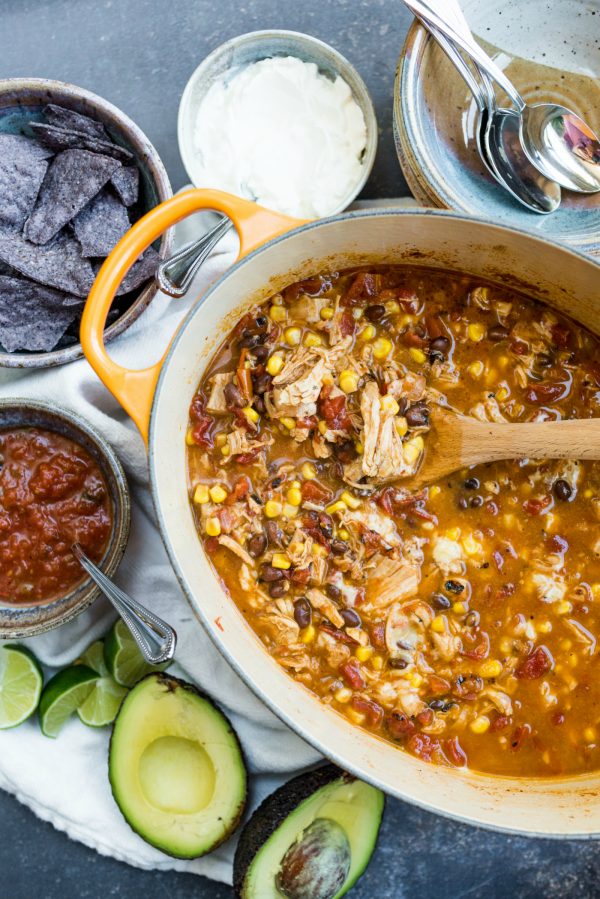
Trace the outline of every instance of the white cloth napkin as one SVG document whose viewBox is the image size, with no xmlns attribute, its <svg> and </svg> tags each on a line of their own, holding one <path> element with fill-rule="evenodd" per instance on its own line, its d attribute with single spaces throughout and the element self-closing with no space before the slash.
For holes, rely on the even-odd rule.
<svg viewBox="0 0 600 899">
<path fill-rule="evenodd" d="M 287 728 L 253 695 L 220 655 L 194 617 L 170 566 L 156 526 L 148 484 L 147 462 L 144 445 L 134 425 L 84 360 L 58 368 L 26 372 L 0 371 L 0 396 L 45 399 L 82 415 L 96 427 L 114 447 L 125 467 L 132 494 L 132 527 L 128 547 L 115 579 L 120 586 L 174 625 L 179 637 L 174 673 L 192 680 L 219 703 L 238 733 L 251 774 L 249 808 L 253 808 L 280 783 L 319 760 L 319 754 Z M 196 873 L 229 883 L 235 837 L 207 857 L 191 861 L 174 860 L 148 845 L 128 827 L 112 798 L 107 775 L 108 729 L 87 728 L 75 717 L 66 724 L 56 741 L 43 736 L 36 718 L 18 728 L 0 733 L 0 787 L 11 793 L 43 819 L 95 850 L 142 868 L 172 869 Z M 144 314 L 122 337 L 109 346 L 112 357 L 131 368 L 142 368 L 159 358 L 187 310 L 205 290 L 234 261 L 236 238 L 229 234 L 202 268 L 186 298 L 177 301 L 159 294 Z M 73 622 L 27 642 L 38 658 L 50 668 L 71 663 L 90 643 L 104 635 L 115 616 L 103 597 Z M 199 214 L 176 227 L 176 245 L 183 245 L 205 229 L 206 223 Z"/>
</svg>

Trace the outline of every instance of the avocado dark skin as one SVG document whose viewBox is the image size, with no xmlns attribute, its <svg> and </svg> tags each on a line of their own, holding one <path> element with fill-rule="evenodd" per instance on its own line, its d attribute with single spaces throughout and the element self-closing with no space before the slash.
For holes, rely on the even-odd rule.
<svg viewBox="0 0 600 899">
<path fill-rule="evenodd" d="M 354 777 L 332 764 L 327 764 L 309 773 L 300 775 L 285 784 L 265 799 L 256 810 L 242 831 L 235 854 L 233 872 L 234 895 L 240 899 L 243 895 L 243 887 L 247 872 L 255 857 L 264 844 L 295 810 L 299 804 L 322 788 L 337 780 L 353 781 Z"/>
</svg>

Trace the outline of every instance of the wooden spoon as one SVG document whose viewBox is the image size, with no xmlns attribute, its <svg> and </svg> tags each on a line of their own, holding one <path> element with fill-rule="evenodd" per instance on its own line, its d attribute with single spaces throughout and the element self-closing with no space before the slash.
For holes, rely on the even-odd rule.
<svg viewBox="0 0 600 899">
<path fill-rule="evenodd" d="M 592 419 L 526 423 L 487 423 L 435 406 L 430 411 L 430 431 L 425 437 L 425 448 L 422 461 L 415 475 L 405 483 L 412 489 L 425 486 L 459 470 L 473 465 L 508 459 L 549 459 L 600 460 L 600 418 Z"/>
</svg>

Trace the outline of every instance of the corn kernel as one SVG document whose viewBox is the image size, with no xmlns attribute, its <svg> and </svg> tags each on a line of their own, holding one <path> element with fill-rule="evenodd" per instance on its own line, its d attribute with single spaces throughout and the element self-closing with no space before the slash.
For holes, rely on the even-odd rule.
<svg viewBox="0 0 600 899">
<path fill-rule="evenodd" d="M 291 482 L 290 487 L 298 489 L 300 489 L 302 485 L 300 480 L 296 479 L 295 479 Z"/>
<path fill-rule="evenodd" d="M 304 479 L 309 480 L 316 478 L 317 472 L 315 466 L 309 462 L 304 462 L 301 468 L 301 474 Z"/>
<path fill-rule="evenodd" d="M 273 354 L 268 360 L 266 366 L 267 372 L 272 376 L 276 376 L 280 372 L 284 365 L 283 357 L 279 354 Z"/>
<path fill-rule="evenodd" d="M 324 385 L 333 386 L 335 382 L 333 376 L 329 373 L 325 373 L 322 377 L 322 382 Z"/>
<path fill-rule="evenodd" d="M 593 490 L 592 490 L 589 488 L 583 492 L 583 497 L 588 499 L 592 497 L 593 495 Z"/>
<path fill-rule="evenodd" d="M 429 490 L 429 498 L 432 499 L 439 495 L 441 492 L 441 488 L 437 485 L 433 485 Z"/>
<path fill-rule="evenodd" d="M 364 452 L 364 446 L 362 442 L 360 441 L 356 441 L 355 444 L 355 449 L 358 455 L 362 455 Z"/>
<path fill-rule="evenodd" d="M 231 451 L 230 447 L 227 445 L 223 445 L 220 449 L 221 454 L 225 457 L 229 456 Z"/>
<path fill-rule="evenodd" d="M 346 687 L 342 687 L 334 693 L 334 699 L 339 703 L 344 704 L 350 701 L 353 694 L 352 690 Z"/>
<path fill-rule="evenodd" d="M 215 537 L 220 535 L 221 531 L 221 525 L 219 519 L 216 517 L 210 517 L 206 520 L 205 527 L 205 531 L 208 536 Z"/>
<path fill-rule="evenodd" d="M 332 515 L 338 512 L 343 512 L 347 511 L 347 505 L 343 500 L 339 500 L 326 507 L 326 510 L 328 514 Z"/>
<path fill-rule="evenodd" d="M 396 400 L 393 396 L 387 394 L 380 398 L 380 406 L 381 410 L 391 413 L 394 417 L 399 412 L 399 406 Z"/>
<path fill-rule="evenodd" d="M 422 529 L 424 529 L 428 531 L 432 531 L 436 528 L 435 527 L 434 523 L 431 521 L 421 521 L 421 525 Z"/>
<path fill-rule="evenodd" d="M 371 657 L 370 662 L 371 666 L 376 670 L 382 670 L 384 663 L 384 657 L 378 654 L 375 654 Z"/>
<path fill-rule="evenodd" d="M 446 629 L 446 618 L 442 615 L 437 615 L 433 620 L 431 624 L 431 629 L 436 633 L 444 633 Z"/>
<path fill-rule="evenodd" d="M 316 347 L 322 345 L 322 339 L 320 335 L 310 332 L 304 337 L 303 343 L 305 347 Z"/>
<path fill-rule="evenodd" d="M 421 686 L 423 682 L 423 677 L 417 672 L 411 672 L 408 676 L 409 682 L 413 688 L 417 688 Z"/>
<path fill-rule="evenodd" d="M 474 342 L 478 342 L 482 340 L 485 335 L 485 327 L 479 321 L 474 323 L 470 323 L 467 328 L 467 334 L 469 339 Z"/>
<path fill-rule="evenodd" d="M 185 443 L 189 446 L 195 445 L 195 440 L 193 435 L 193 431 L 192 429 L 188 429 L 186 433 Z"/>
<path fill-rule="evenodd" d="M 333 319 L 335 313 L 333 307 L 323 307 L 320 312 L 320 318 L 323 320 L 329 320 Z"/>
<path fill-rule="evenodd" d="M 272 299 L 272 303 L 277 306 L 281 306 L 284 305 L 283 295 L 279 293 L 274 295 L 271 299 Z"/>
<path fill-rule="evenodd" d="M 286 494 L 286 498 L 289 503 L 294 506 L 300 506 L 302 502 L 302 495 L 301 490 L 295 487 L 291 487 Z"/>
<path fill-rule="evenodd" d="M 583 736 L 587 743 L 591 743 L 595 741 L 597 735 L 596 730 L 592 727 L 586 727 L 583 732 Z"/>
<path fill-rule="evenodd" d="M 573 608 L 572 603 L 567 600 L 562 600 L 554 605 L 556 614 L 563 615 L 569 614 Z"/>
<path fill-rule="evenodd" d="M 223 487 L 219 485 L 215 485 L 211 487 L 210 486 L 209 491 L 210 497 L 213 502 L 218 504 L 224 502 L 228 495 L 227 491 Z"/>
<path fill-rule="evenodd" d="M 426 355 L 423 350 L 416 347 L 411 347 L 409 350 L 409 354 L 414 361 L 419 364 L 423 364 L 426 360 Z"/>
<path fill-rule="evenodd" d="M 482 551 L 483 548 L 481 543 L 474 538 L 473 534 L 468 534 L 463 538 L 462 543 L 464 549 L 467 554 L 471 556 L 479 555 Z"/>
<path fill-rule="evenodd" d="M 459 601 L 454 603 L 453 604 L 452 609 L 454 613 L 458 615 L 462 615 L 467 612 L 467 608 L 464 602 Z"/>
<path fill-rule="evenodd" d="M 286 308 L 282 306 L 272 305 L 269 311 L 269 316 L 271 320 L 277 323 L 283 323 L 287 318 L 287 312 Z"/>
<path fill-rule="evenodd" d="M 203 484 L 198 484 L 195 489 L 193 496 L 193 502 L 199 504 L 205 504 L 209 502 L 209 491 L 207 486 Z"/>
<path fill-rule="evenodd" d="M 474 361 L 467 366 L 467 372 L 472 378 L 476 380 L 480 378 L 484 371 L 484 363 L 481 361 Z"/>
<path fill-rule="evenodd" d="M 318 429 L 321 435 L 325 435 L 326 434 L 328 430 L 328 426 L 326 421 L 322 420 L 321 419 L 318 423 Z"/>
<path fill-rule="evenodd" d="M 566 638 L 561 641 L 560 646 L 561 650 L 565 651 L 569 651 L 572 647 L 573 645 L 571 640 L 567 638 Z"/>
<path fill-rule="evenodd" d="M 393 347 L 391 342 L 388 338 L 380 337 L 373 342 L 373 357 L 378 360 L 381 361 L 385 360 L 391 352 Z"/>
<path fill-rule="evenodd" d="M 506 386 L 501 386 L 496 392 L 496 399 L 500 402 L 502 402 L 508 398 L 510 394 Z"/>
<path fill-rule="evenodd" d="M 402 416 L 396 416 L 394 423 L 395 429 L 398 435 L 401 437 L 405 436 L 408 430 L 408 424 L 406 418 Z"/>
<path fill-rule="evenodd" d="M 217 447 L 221 447 L 225 445 L 227 442 L 227 438 L 226 434 L 222 433 L 220 433 L 216 435 L 215 440 L 215 444 Z"/>
<path fill-rule="evenodd" d="M 278 501 L 274 500 L 269 500 L 265 503 L 264 510 L 266 517 L 272 519 L 278 517 L 282 512 L 282 503 Z"/>
<path fill-rule="evenodd" d="M 273 554 L 271 565 L 275 568 L 282 570 L 288 570 L 291 566 L 291 560 L 283 553 L 279 553 L 277 552 Z"/>
<path fill-rule="evenodd" d="M 314 543 L 311 550 L 313 556 L 323 558 L 327 555 L 327 551 L 324 546 Z"/>
<path fill-rule="evenodd" d="M 351 707 L 347 707 L 346 711 L 346 715 L 354 724 L 359 725 L 365 724 L 366 717 L 364 714 L 358 711 Z"/>
<path fill-rule="evenodd" d="M 398 314 L 400 311 L 400 306 L 397 300 L 389 300 L 384 303 L 387 315 L 391 315 Z"/>
<path fill-rule="evenodd" d="M 452 527 L 446 531 L 445 537 L 451 540 L 456 541 L 460 538 L 461 532 L 460 528 L 456 527 Z"/>
<path fill-rule="evenodd" d="M 491 659 L 483 661 L 479 668 L 479 675 L 484 678 L 496 678 L 501 674 L 503 667 L 499 660 Z"/>
<path fill-rule="evenodd" d="M 260 419 L 260 415 L 255 409 L 250 406 L 245 406 L 242 410 L 248 421 L 252 423 L 257 423 Z"/>
<path fill-rule="evenodd" d="M 371 658 L 374 651 L 372 647 L 368 646 L 359 646 L 355 651 L 355 656 L 360 662 L 364 662 Z"/>
<path fill-rule="evenodd" d="M 359 383 L 359 377 L 356 371 L 350 370 L 344 370 L 340 373 L 339 380 L 339 385 L 341 390 L 346 394 L 350 394 L 356 391 Z"/>
<path fill-rule="evenodd" d="M 481 735 L 485 733 L 489 729 L 490 721 L 488 717 L 484 715 L 479 715 L 475 720 L 471 722 L 470 727 L 473 733 Z"/>
<path fill-rule="evenodd" d="M 503 637 L 500 642 L 500 649 L 503 654 L 507 655 L 511 653 L 513 649 L 513 640 L 508 637 Z"/>
<path fill-rule="evenodd" d="M 376 334 L 376 329 L 372 324 L 368 324 L 360 331 L 359 335 L 359 339 L 366 341 L 372 341 Z"/>
<path fill-rule="evenodd" d="M 300 508 L 288 502 L 284 504 L 282 513 L 286 519 L 290 519 L 296 517 Z"/>
<path fill-rule="evenodd" d="M 300 640 L 303 644 L 307 644 L 313 642 L 315 638 L 316 634 L 316 630 L 313 625 L 309 625 L 300 632 Z"/>
<path fill-rule="evenodd" d="M 284 339 L 286 343 L 290 346 L 296 346 L 300 344 L 302 333 L 300 327 L 287 327 L 284 332 Z"/>
<path fill-rule="evenodd" d="M 280 420 L 281 423 L 286 429 L 291 430 L 295 428 L 296 424 L 296 419 L 289 417 L 282 417 Z"/>
<path fill-rule="evenodd" d="M 418 459 L 422 452 L 424 447 L 424 443 L 423 439 L 419 434 L 417 436 L 406 442 L 403 446 L 403 450 L 404 460 L 410 465 L 414 464 Z"/>
<path fill-rule="evenodd" d="M 350 537 L 350 533 L 345 528 L 341 528 L 338 532 L 338 538 L 344 541 L 348 541 Z"/>
<path fill-rule="evenodd" d="M 361 504 L 361 500 L 353 495 L 348 491 L 343 491 L 340 498 L 350 509 L 355 510 L 359 508 Z"/>
</svg>

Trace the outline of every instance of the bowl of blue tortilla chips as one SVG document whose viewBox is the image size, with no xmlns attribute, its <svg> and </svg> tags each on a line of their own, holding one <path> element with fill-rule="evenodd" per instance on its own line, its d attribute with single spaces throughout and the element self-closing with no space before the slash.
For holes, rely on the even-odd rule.
<svg viewBox="0 0 600 899">
<path fill-rule="evenodd" d="M 47 367 L 72 361 L 83 356 L 79 340 L 79 324 L 86 299 L 101 264 L 130 226 L 150 209 L 172 196 L 169 180 L 158 153 L 138 127 L 112 104 L 89 92 L 69 84 L 41 79 L 0 79 L 0 367 Z M 126 276 L 108 315 L 105 339 L 109 341 L 127 329 L 155 297 L 154 273 L 160 260 L 171 253 L 172 233 L 168 232 L 138 259 Z"/>
</svg>

